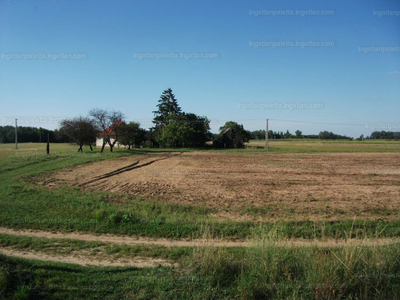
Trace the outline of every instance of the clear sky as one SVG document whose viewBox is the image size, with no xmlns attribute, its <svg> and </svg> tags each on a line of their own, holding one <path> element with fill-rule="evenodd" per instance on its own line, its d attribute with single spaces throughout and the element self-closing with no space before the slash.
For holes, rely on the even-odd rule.
<svg viewBox="0 0 400 300">
<path fill-rule="evenodd" d="M 250 130 L 263 129 L 266 118 L 277 120 L 270 122 L 270 129 L 282 131 L 299 129 L 308 134 L 326 130 L 351 136 L 368 135 L 374 129 L 400 131 L 400 0 L 323 0 L 307 1 L 281 0 L 277 1 L 239 0 L 221 1 L 115 0 L 0 0 L 0 125 L 11 124 L 12 118 L 19 117 L 21 126 L 39 126 L 51 129 L 57 128 L 59 118 L 85 115 L 93 107 L 120 109 L 128 119 L 142 122 L 143 127 L 148 128 L 159 97 L 164 89 L 171 87 L 184 111 L 207 116 L 211 121 L 213 133 L 228 120 L 238 121 Z M 312 123 L 295 123 L 280 120 L 316 122 Z M 346 125 L 322 124 L 318 123 L 337 123 Z"/>
</svg>

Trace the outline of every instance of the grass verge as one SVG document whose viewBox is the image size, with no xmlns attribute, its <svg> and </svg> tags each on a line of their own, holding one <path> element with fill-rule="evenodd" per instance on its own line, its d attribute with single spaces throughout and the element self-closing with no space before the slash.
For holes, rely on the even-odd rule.
<svg viewBox="0 0 400 300">
<path fill-rule="evenodd" d="M 194 299 L 398 299 L 400 295 L 400 246 L 365 247 L 319 248 L 291 248 L 275 246 L 272 241 L 264 241 L 249 248 L 234 251 L 224 248 L 197 248 L 193 254 L 183 259 L 182 267 L 178 269 L 160 267 L 151 269 L 83 267 L 10 258 L 0 255 L 0 295 L 7 299 Z"/>
</svg>

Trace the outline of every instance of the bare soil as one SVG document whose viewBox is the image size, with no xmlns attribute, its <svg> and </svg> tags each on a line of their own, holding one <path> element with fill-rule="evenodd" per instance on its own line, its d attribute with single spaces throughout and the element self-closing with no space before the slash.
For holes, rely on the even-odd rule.
<svg viewBox="0 0 400 300">
<path fill-rule="evenodd" d="M 72 185 L 88 190 L 121 192 L 155 201 L 204 206 L 214 208 L 216 218 L 225 219 L 265 221 L 290 220 L 336 220 L 356 217 L 366 219 L 397 219 L 400 215 L 400 153 L 352 153 L 288 154 L 225 152 L 190 152 L 186 153 L 152 154 L 145 157 L 131 156 L 68 168 L 52 174 L 39 183 L 50 188 L 62 184 Z"/>
<path fill-rule="evenodd" d="M 72 264 L 86 266 L 115 267 L 124 267 L 147 268 L 151 268 L 161 266 L 168 267 L 172 267 L 172 264 L 162 259 L 156 258 L 141 257 L 117 259 L 118 258 L 111 259 L 97 258 L 92 256 L 86 251 L 76 251 L 69 255 L 52 254 L 35 251 L 24 251 L 6 248 L 0 248 L 0 254 L 13 257 L 36 260 L 51 262 Z"/>
</svg>

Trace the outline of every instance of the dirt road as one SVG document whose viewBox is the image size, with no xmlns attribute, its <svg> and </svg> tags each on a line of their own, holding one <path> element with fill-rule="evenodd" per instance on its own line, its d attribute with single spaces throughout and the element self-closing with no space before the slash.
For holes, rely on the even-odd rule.
<svg viewBox="0 0 400 300">
<path fill-rule="evenodd" d="M 262 241 L 230 241 L 210 239 L 182 240 L 154 239 L 135 237 L 107 235 L 96 235 L 84 233 L 72 233 L 52 232 L 33 230 L 18 230 L 6 228 L 0 228 L 0 233 L 17 236 L 52 239 L 65 239 L 85 241 L 90 242 L 94 241 L 113 244 L 126 245 L 156 245 L 170 247 L 246 247 L 272 245 L 287 247 L 325 247 L 329 248 L 347 246 L 380 246 L 400 243 L 400 238 L 392 239 L 385 238 L 379 239 L 360 239 L 338 240 L 327 239 L 325 240 L 304 240 L 300 239 L 284 240 L 279 240 L 269 239 Z M 142 268 L 162 266 L 167 267 L 176 267 L 177 265 L 172 262 L 160 258 L 138 257 L 126 257 L 122 258 L 109 256 L 96 257 L 86 250 L 79 250 L 66 254 L 47 253 L 30 250 L 21 250 L 8 247 L 0 248 L 0 253 L 9 256 L 21 258 L 52 262 L 75 264 L 84 266 L 89 265 L 107 267 L 131 267 Z"/>
</svg>

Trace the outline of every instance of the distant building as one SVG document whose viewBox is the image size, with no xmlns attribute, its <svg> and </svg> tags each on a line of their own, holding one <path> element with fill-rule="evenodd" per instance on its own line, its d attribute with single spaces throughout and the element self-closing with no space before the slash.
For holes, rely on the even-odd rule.
<svg viewBox="0 0 400 300">
<path fill-rule="evenodd" d="M 222 134 L 222 138 L 218 139 L 219 140 L 214 140 L 214 147 L 221 148 L 240 148 L 244 147 L 244 139 L 242 135 L 237 131 L 234 129 L 230 127 L 225 130 Z"/>
<path fill-rule="evenodd" d="M 123 124 L 123 121 L 120 121 L 116 123 L 108 128 L 107 127 L 107 132 L 103 131 L 98 133 L 96 139 L 96 147 L 102 147 L 104 139 L 106 139 L 109 135 L 110 139 L 111 143 L 112 143 L 115 141 L 116 135 L 114 128 Z M 123 144 L 120 144 L 118 141 L 115 145 L 116 146 L 118 147 Z M 107 142 L 106 147 L 109 147 L 109 145 Z"/>
</svg>

